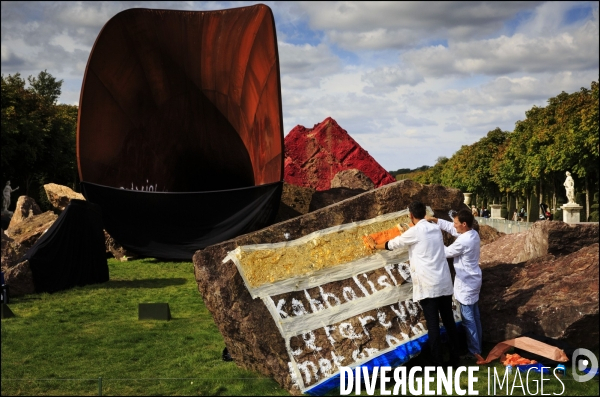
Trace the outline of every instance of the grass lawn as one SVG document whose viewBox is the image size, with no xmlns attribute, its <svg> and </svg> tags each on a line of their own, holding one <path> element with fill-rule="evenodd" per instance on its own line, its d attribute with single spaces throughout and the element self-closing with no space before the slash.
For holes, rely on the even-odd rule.
<svg viewBox="0 0 600 397">
<path fill-rule="evenodd" d="M 1 320 L 1 395 L 98 395 L 100 377 L 103 395 L 289 395 L 276 382 L 261 375 L 240 369 L 232 362 L 223 362 L 221 358 L 224 342 L 201 298 L 193 274 L 193 264 L 188 262 L 160 262 L 151 258 L 121 263 L 111 258 L 109 262 L 110 282 L 78 288 L 52 294 L 38 294 L 12 299 L 10 307 L 17 317 Z M 598 379 L 583 383 L 574 382 L 570 374 L 563 380 L 566 390 L 562 393 L 562 385 L 552 376 L 544 384 L 544 393 L 568 395 L 598 395 Z M 172 321 L 138 320 L 138 303 L 169 302 Z M 487 369 L 481 366 L 479 381 L 475 386 L 480 395 L 487 395 Z M 409 366 L 424 365 L 422 357 L 418 357 L 410 361 Z M 497 362 L 493 365 L 503 375 L 503 367 Z M 515 388 L 513 395 L 524 395 L 520 388 Z M 530 391 L 535 393 L 535 383 L 530 382 Z M 506 387 L 497 395 L 507 395 Z M 461 383 L 466 386 L 466 376 Z"/>
</svg>

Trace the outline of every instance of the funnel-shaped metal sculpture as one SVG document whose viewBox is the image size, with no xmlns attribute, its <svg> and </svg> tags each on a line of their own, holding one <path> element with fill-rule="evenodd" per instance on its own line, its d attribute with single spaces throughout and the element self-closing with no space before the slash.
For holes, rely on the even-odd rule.
<svg viewBox="0 0 600 397">
<path fill-rule="evenodd" d="M 265 226 L 273 221 L 279 204 L 283 175 L 283 134 L 278 53 L 274 21 L 271 9 L 263 4 L 247 7 L 215 11 L 185 11 L 132 9 L 116 14 L 102 29 L 90 54 L 81 93 L 77 134 L 77 158 L 83 192 L 87 199 L 101 206 L 106 230 L 123 246 L 140 254 L 163 258 L 190 259 L 195 251 L 204 247 Z"/>
</svg>

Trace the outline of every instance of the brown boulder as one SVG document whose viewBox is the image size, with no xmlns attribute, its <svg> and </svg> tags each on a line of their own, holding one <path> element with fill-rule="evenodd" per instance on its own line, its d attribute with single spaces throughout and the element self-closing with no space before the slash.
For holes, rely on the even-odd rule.
<svg viewBox="0 0 600 397">
<path fill-rule="evenodd" d="M 14 213 L 13 214 L 8 228 L 14 228 L 15 225 L 32 216 L 41 214 L 43 212 L 41 210 L 33 198 L 26 196 L 20 196 L 17 201 Z"/>
<path fill-rule="evenodd" d="M 21 222 L 14 225 L 6 230 L 6 234 L 14 240 L 9 243 L 15 251 L 17 257 L 19 258 L 27 252 L 35 243 L 39 238 L 54 222 L 59 217 L 51 211 L 48 211 L 41 214 L 32 216 L 27 218 Z"/>
<path fill-rule="evenodd" d="M 284 233 L 290 233 L 290 239 L 297 239 L 313 232 L 335 226 L 373 218 L 383 214 L 404 210 L 413 200 L 420 200 L 434 209 L 447 214 L 449 209 L 458 209 L 463 207 L 463 195 L 459 190 L 435 185 L 424 185 L 408 180 L 403 180 L 366 192 L 316 211 L 271 226 L 197 251 L 193 257 L 196 281 L 204 302 L 211 313 L 232 357 L 239 366 L 273 377 L 277 382 L 289 391 L 297 393 L 288 366 L 289 358 L 285 342 L 271 314 L 261 299 L 253 299 L 236 267 L 232 261 L 222 262 L 228 253 L 239 246 L 252 244 L 273 243 L 285 241 Z M 316 335 L 317 339 L 322 340 L 326 335 Z M 372 332 L 385 330 L 374 327 Z"/>
<path fill-rule="evenodd" d="M 14 265 L 18 259 L 13 245 L 15 240 L 7 236 L 2 230 L 1 239 L 1 265 L 2 271 L 6 271 L 6 270 Z"/>
<path fill-rule="evenodd" d="M 478 225 L 478 230 L 480 237 L 480 245 L 483 246 L 487 244 L 491 243 L 495 241 L 506 234 L 498 231 L 494 228 L 490 226 L 486 225 Z"/>
<path fill-rule="evenodd" d="M 284 182 L 279 210 L 275 222 L 278 223 L 308 213 L 313 194 L 316 190 L 312 188 L 298 186 L 290 184 Z"/>
<path fill-rule="evenodd" d="M 365 190 L 359 189 L 353 189 L 342 187 L 332 188 L 328 190 L 320 191 L 316 191 L 313 195 L 310 204 L 309 209 L 309 213 L 317 210 L 331 205 L 355 196 L 365 192 Z"/>
<path fill-rule="evenodd" d="M 561 221 L 541 221 L 535 223 L 529 230 L 519 233 L 505 235 L 495 240 L 492 244 L 488 244 L 482 247 L 480 261 L 483 267 L 488 262 L 513 263 L 519 263 L 548 254 L 559 256 L 574 252 L 584 247 L 598 242 L 599 234 L 598 223 L 567 224 Z"/>
<path fill-rule="evenodd" d="M 52 183 L 46 184 L 44 186 L 48 199 L 55 209 L 56 208 L 60 213 L 64 210 L 71 200 L 72 199 L 76 199 L 85 200 L 84 196 L 80 193 L 78 193 L 69 188 L 65 186 Z"/>
<path fill-rule="evenodd" d="M 479 303 L 484 340 L 495 342 L 513 338 L 527 332 L 532 332 L 554 338 L 566 339 L 573 347 L 594 348 L 598 346 L 599 330 L 599 291 L 599 255 L 598 242 L 561 257 L 549 254 L 520 263 L 490 262 L 483 269 L 483 281 Z M 497 242 L 485 247 L 495 247 Z"/>
<path fill-rule="evenodd" d="M 6 284 L 9 288 L 9 295 L 11 297 L 34 293 L 35 289 L 32 273 L 29 263 L 29 261 L 25 260 L 6 270 L 4 275 Z"/>
<path fill-rule="evenodd" d="M 365 191 L 374 189 L 375 185 L 371 179 L 358 169 L 349 169 L 338 172 L 331 181 L 331 188 L 336 188 L 361 189 Z"/>
<path fill-rule="evenodd" d="M 139 256 L 128 251 L 117 242 L 104 230 L 105 241 L 106 253 L 111 255 L 118 260 L 123 262 L 129 259 L 137 258 Z"/>
</svg>

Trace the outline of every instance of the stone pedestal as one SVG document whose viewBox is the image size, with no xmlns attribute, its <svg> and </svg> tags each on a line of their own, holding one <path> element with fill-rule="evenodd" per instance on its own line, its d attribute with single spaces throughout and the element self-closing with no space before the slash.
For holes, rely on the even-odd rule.
<svg viewBox="0 0 600 397">
<path fill-rule="evenodd" d="M 492 204 L 490 205 L 491 211 L 491 218 L 500 219 L 504 219 L 501 215 L 501 211 L 502 205 L 500 204 Z"/>
<path fill-rule="evenodd" d="M 472 193 L 463 193 L 464 197 L 464 204 L 468 206 L 470 205 L 471 201 L 471 199 Z"/>
<path fill-rule="evenodd" d="M 563 221 L 566 223 L 576 223 L 580 222 L 580 212 L 583 207 L 575 203 L 569 203 L 560 207 L 563 211 Z"/>
</svg>

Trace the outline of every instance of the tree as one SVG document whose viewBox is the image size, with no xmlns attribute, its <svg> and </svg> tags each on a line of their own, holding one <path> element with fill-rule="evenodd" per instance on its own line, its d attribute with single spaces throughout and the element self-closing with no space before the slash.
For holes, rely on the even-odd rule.
<svg viewBox="0 0 600 397">
<path fill-rule="evenodd" d="M 2 181 L 11 180 L 13 185 L 21 187 L 24 194 L 32 197 L 43 207 L 48 208 L 42 184 L 51 182 L 68 185 L 74 188 L 76 177 L 76 155 L 75 151 L 77 106 L 57 104 L 57 100 L 61 92 L 62 80 L 58 81 L 44 70 L 36 77 L 28 76 L 29 87 L 19 73 L 2 77 L 1 153 Z"/>
</svg>

